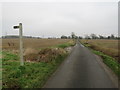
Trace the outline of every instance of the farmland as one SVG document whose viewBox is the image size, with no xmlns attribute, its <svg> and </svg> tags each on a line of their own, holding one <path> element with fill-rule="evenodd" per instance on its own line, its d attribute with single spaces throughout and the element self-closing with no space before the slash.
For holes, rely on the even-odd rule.
<svg viewBox="0 0 120 90">
<path fill-rule="evenodd" d="M 118 59 L 118 40 L 81 40 L 82 43 L 88 44 L 89 47 L 102 52 L 116 59 L 117 61 Z"/>
<path fill-rule="evenodd" d="M 3 50 L 0 54 L 2 54 L 2 72 L 3 78 L 2 76 L 3 84 L 3 88 L 42 88 L 48 79 L 61 63 L 67 56 L 69 53 L 66 48 L 69 47 L 74 46 L 76 42 L 71 39 L 26 39 L 25 37 L 24 42 L 24 56 L 25 64 L 24 66 L 20 66 L 19 57 L 19 39 L 2 39 L 2 46 L 1 46 Z M 94 53 L 99 55 L 103 57 L 103 62 L 107 64 L 116 74 L 119 73 L 118 75 L 120 75 L 120 71 L 118 71 L 118 67 L 120 67 L 116 61 L 118 58 L 118 41 L 116 40 L 87 40 L 81 39 L 80 42 L 89 47 L 93 49 Z M 80 55 L 78 61 L 82 61 L 82 57 Z M 83 49 L 77 49 L 76 50 L 80 51 Z M 86 54 L 82 54 L 85 55 L 86 58 Z M 72 58 L 76 58 L 75 56 Z M 79 55 L 78 51 L 77 54 Z M 94 51 L 94 50 L 98 50 L 96 51 Z M 84 53 L 84 48 L 83 51 Z M 87 58 L 86 61 L 88 60 Z"/>
<path fill-rule="evenodd" d="M 24 39 L 24 56 L 25 64 L 24 66 L 20 66 L 19 58 L 19 54 L 17 51 L 19 51 L 19 40 L 17 39 L 2 39 L 2 50 L 3 48 L 1 55 L 2 53 L 2 76 L 3 88 L 41 88 L 52 73 L 56 70 L 59 65 L 65 58 L 68 54 L 68 53 L 64 48 L 71 46 L 75 45 L 74 44 L 73 40 L 69 39 Z M 15 53 L 16 50 L 17 53 Z"/>
<path fill-rule="evenodd" d="M 29 39 L 25 38 L 24 40 L 23 38 L 23 45 L 25 49 L 27 48 L 31 48 L 38 49 L 43 48 L 50 47 L 65 43 L 70 41 L 71 43 L 71 40 L 69 39 Z M 19 39 L 2 39 L 2 46 L 1 45 L 0 48 L 1 46 L 3 50 L 4 49 L 9 50 L 14 50 L 12 49 L 17 50 L 19 49 Z"/>
</svg>

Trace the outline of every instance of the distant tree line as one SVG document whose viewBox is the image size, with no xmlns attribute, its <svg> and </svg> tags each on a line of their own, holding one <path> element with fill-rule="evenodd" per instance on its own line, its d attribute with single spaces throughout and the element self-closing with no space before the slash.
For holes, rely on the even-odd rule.
<svg viewBox="0 0 120 90">
<path fill-rule="evenodd" d="M 97 35 L 93 33 L 89 35 L 85 35 L 85 37 L 75 35 L 75 34 L 73 31 L 70 36 L 63 35 L 59 38 L 63 39 L 120 39 L 120 37 L 118 37 L 113 34 L 109 35 L 110 36 Z M 13 35 L 8 35 L 6 36 L 2 36 L 2 38 L 19 38 L 19 36 L 15 35 L 17 36 Z M 26 36 L 24 36 L 22 37 L 25 38 L 32 38 L 43 39 L 40 37 Z M 48 37 L 48 39 L 59 39 L 55 37 L 54 37 Z"/>
<path fill-rule="evenodd" d="M 96 34 L 93 34 L 89 35 L 85 35 L 85 39 L 120 39 L 120 37 L 118 37 L 113 34 L 112 34 L 109 36 L 98 35 L 98 37 Z"/>
<path fill-rule="evenodd" d="M 82 36 L 76 36 L 74 32 L 72 32 L 70 36 L 67 36 L 63 35 L 62 34 L 61 39 L 79 39 L 77 38 L 82 39 Z"/>
<path fill-rule="evenodd" d="M 6 36 L 2 36 L 3 40 L 5 38 L 19 38 L 19 36 L 15 35 L 8 35 Z M 42 37 L 37 37 L 27 36 L 23 36 L 23 38 L 36 38 L 40 39 Z"/>
<path fill-rule="evenodd" d="M 61 38 L 62 39 L 120 39 L 120 37 L 118 37 L 113 34 L 112 34 L 109 36 L 98 35 L 94 34 L 87 35 L 86 34 L 84 38 L 81 36 L 76 36 L 74 32 L 73 33 L 72 31 L 71 36 L 68 36 L 62 35 Z"/>
</svg>

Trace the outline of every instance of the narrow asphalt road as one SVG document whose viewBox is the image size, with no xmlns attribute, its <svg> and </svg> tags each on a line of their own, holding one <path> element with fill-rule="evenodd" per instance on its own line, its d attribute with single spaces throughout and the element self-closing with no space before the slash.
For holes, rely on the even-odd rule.
<svg viewBox="0 0 120 90">
<path fill-rule="evenodd" d="M 101 64 L 100 64 L 98 59 L 100 58 L 96 58 L 96 56 L 88 49 L 78 42 L 77 43 L 74 47 L 71 53 L 68 57 L 60 66 L 57 70 L 50 78 L 44 86 L 43 88 L 116 88 L 114 83 L 112 81 L 109 76 L 103 68 Z"/>
</svg>

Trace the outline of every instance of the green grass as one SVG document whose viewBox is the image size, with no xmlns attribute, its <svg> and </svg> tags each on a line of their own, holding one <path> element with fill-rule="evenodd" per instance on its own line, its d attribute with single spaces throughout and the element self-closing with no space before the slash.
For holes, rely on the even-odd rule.
<svg viewBox="0 0 120 90">
<path fill-rule="evenodd" d="M 50 62 L 49 63 L 41 62 L 33 62 L 35 63 L 31 62 L 27 62 L 26 61 L 24 66 L 20 66 L 20 64 L 18 56 L 14 54 L 8 52 L 7 54 L 7 52 L 3 52 L 4 57 L 3 60 L 3 78 L 2 76 L 3 84 L 3 88 L 41 88 L 44 84 L 46 81 L 50 76 L 56 69 L 62 61 L 63 61 L 67 54 L 63 55 L 59 55 L 56 59 L 54 59 Z"/>
<path fill-rule="evenodd" d="M 56 58 L 53 59 L 49 62 L 25 62 L 25 65 L 24 66 L 20 66 L 19 56 L 7 51 L 2 51 L 3 58 L 1 59 L 2 63 L 2 82 L 3 80 L 2 87 L 5 88 L 42 88 L 42 87 L 51 75 L 57 68 L 65 58 L 68 54 L 69 53 L 58 54 Z M 74 44 L 74 42 L 71 42 L 67 43 L 59 45 L 52 47 L 50 48 L 63 48 L 71 46 L 75 45 Z"/>
<path fill-rule="evenodd" d="M 111 68 L 111 71 L 112 69 L 114 73 L 119 77 L 120 75 L 120 64 L 112 57 L 107 55 L 102 52 L 95 50 L 91 48 L 90 47 L 91 47 L 91 45 L 83 43 L 81 44 L 84 44 L 87 48 L 88 46 L 91 50 L 92 52 L 102 57 L 104 63 L 110 68 Z"/>
<path fill-rule="evenodd" d="M 3 71 L 2 72 L 3 88 L 42 88 L 42 87 L 50 76 L 57 68 L 59 65 L 65 58 L 68 54 L 67 52 L 65 55 L 65 53 L 61 55 L 61 54 L 56 56 L 58 57 L 53 59 L 49 62 L 25 62 L 25 65 L 24 66 L 20 66 L 19 57 L 18 55 L 13 54 L 10 52 L 3 51 L 2 53 L 3 57 L 1 61 L 2 61 L 3 68 L 2 66 Z M 70 43 L 67 43 L 55 46 L 56 47 L 51 47 L 54 48 L 65 48 L 71 46 L 75 45 L 74 44 L 73 42 L 68 42 Z"/>
<path fill-rule="evenodd" d="M 58 45 L 55 47 L 61 48 L 65 48 L 70 46 L 74 46 L 76 44 L 74 43 L 65 43 L 63 44 Z"/>
<path fill-rule="evenodd" d="M 92 50 L 94 53 L 102 57 L 104 63 L 113 70 L 118 77 L 120 76 L 120 70 L 119 67 L 120 69 L 120 64 L 113 58 L 109 56 L 104 54 L 105 53 L 99 52 L 101 51 Z"/>
<path fill-rule="evenodd" d="M 48 47 L 47 48 L 62 48 L 63 49 L 67 47 L 74 46 L 75 45 L 75 41 L 71 40 L 73 41 L 65 43 L 52 46 Z M 39 50 L 41 50 L 46 49 L 46 48 L 39 48 Z"/>
</svg>

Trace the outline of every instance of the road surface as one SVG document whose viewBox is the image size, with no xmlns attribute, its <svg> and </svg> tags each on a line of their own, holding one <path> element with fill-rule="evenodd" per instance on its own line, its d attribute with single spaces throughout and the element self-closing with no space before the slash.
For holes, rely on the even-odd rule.
<svg viewBox="0 0 120 90">
<path fill-rule="evenodd" d="M 44 86 L 44 88 L 116 88 L 115 84 L 112 80 L 108 74 L 99 62 L 100 61 L 89 49 L 85 47 L 81 44 L 78 42 L 77 42 L 73 49 L 71 53 L 68 57 L 60 66 L 57 70 L 50 78 Z"/>
</svg>

